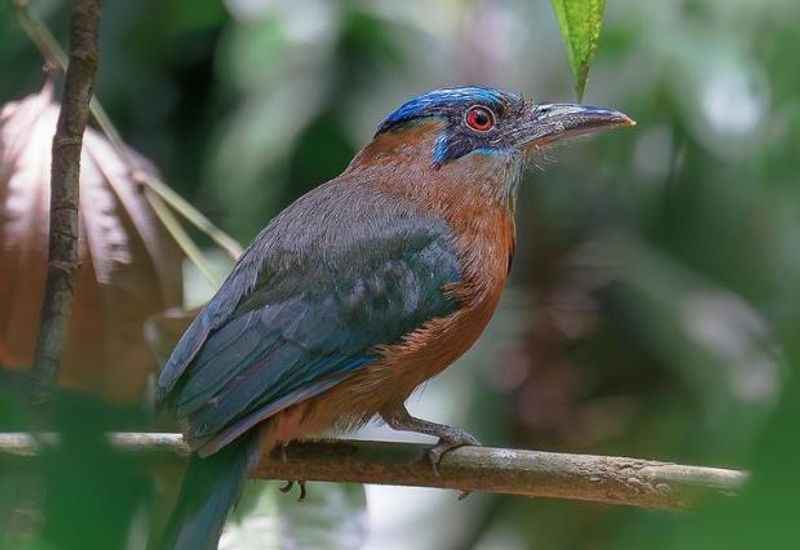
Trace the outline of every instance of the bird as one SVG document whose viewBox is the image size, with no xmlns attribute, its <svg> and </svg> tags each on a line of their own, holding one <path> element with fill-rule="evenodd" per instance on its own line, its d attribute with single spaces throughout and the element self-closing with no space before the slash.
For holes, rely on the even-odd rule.
<svg viewBox="0 0 800 550">
<path fill-rule="evenodd" d="M 177 504 L 168 523 L 163 548 L 173 550 L 216 549 L 228 511 L 235 505 L 247 476 L 263 453 L 298 439 L 353 430 L 378 417 L 393 429 L 422 433 L 439 439 L 427 455 L 434 469 L 448 450 L 480 442 L 467 431 L 412 416 L 404 403 L 417 387 L 446 368 L 474 344 L 492 317 L 511 268 L 516 245 L 515 214 L 516 197 L 526 166 L 553 143 L 572 137 L 635 124 L 627 115 L 612 109 L 570 103 L 537 103 L 518 93 L 482 86 L 459 86 L 433 90 L 408 100 L 381 122 L 372 140 L 354 157 L 342 174 L 308 192 L 275 216 L 247 248 L 226 280 L 185 331 L 160 373 L 157 384 L 157 401 L 177 418 L 185 440 L 193 451 Z"/>
</svg>

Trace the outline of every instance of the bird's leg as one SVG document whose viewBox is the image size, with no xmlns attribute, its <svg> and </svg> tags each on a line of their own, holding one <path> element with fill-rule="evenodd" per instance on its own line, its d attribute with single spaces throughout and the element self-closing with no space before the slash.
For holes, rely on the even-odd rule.
<svg viewBox="0 0 800 550">
<path fill-rule="evenodd" d="M 288 480 L 283 486 L 279 487 L 280 491 L 286 494 L 291 491 L 295 483 L 297 483 L 299 487 L 300 493 L 299 491 L 298 502 L 304 501 L 307 495 L 306 482 L 301 480 Z"/>
<path fill-rule="evenodd" d="M 412 416 L 408 411 L 404 403 L 398 407 L 382 411 L 380 414 L 384 421 L 392 428 L 396 430 L 416 432 L 438 437 L 439 441 L 433 448 L 428 451 L 427 455 L 435 474 L 439 476 L 438 466 L 444 454 L 458 447 L 467 445 L 480 446 L 481 444 L 474 436 L 462 429 L 428 421 Z"/>
</svg>

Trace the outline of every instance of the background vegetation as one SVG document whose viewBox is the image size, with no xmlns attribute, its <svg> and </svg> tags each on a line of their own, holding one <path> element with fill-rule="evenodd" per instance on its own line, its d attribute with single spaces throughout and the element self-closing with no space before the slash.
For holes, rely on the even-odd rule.
<svg viewBox="0 0 800 550">
<path fill-rule="evenodd" d="M 553 151 L 528 175 L 519 200 L 519 247 L 510 286 L 488 332 L 475 349 L 410 401 L 412 412 L 464 426 L 491 445 L 639 456 L 678 462 L 750 468 L 755 476 L 744 497 L 709 504 L 697 513 L 680 514 L 475 494 L 462 504 L 446 491 L 311 484 L 311 503 L 297 505 L 267 484 L 252 484 L 223 543 L 225 548 L 509 549 L 788 548 L 797 542 L 796 495 L 800 487 L 797 424 L 800 414 L 800 250 L 800 166 L 799 4 L 794 0 L 683 0 L 671 2 L 608 1 L 603 32 L 584 101 L 623 109 L 639 122 L 636 130 L 610 134 Z M 574 100 L 573 77 L 550 2 L 528 0 L 368 1 L 283 0 L 106 1 L 97 92 L 128 143 L 156 164 L 172 186 L 226 230 L 247 243 L 272 216 L 301 194 L 339 173 L 387 112 L 412 95 L 447 84 L 478 83 L 514 89 L 541 100 Z M 150 518 L 161 517 L 165 482 L 153 483 L 151 473 L 97 443 L 100 430 L 146 428 L 154 422 L 146 404 L 114 405 L 69 392 L 54 405 L 54 415 L 67 435 L 67 447 L 29 467 L 46 475 L 45 526 L 37 535 L 0 535 L 9 548 L 141 548 Z M 0 102 L 37 92 L 43 80 L 40 56 L 16 24 L 13 11 L 5 1 L 0 9 Z M 35 423 L 16 378 L 3 374 L 0 430 L 23 429 Z M 31 477 L 17 465 L 0 461 L 0 511 L 9 511 Z M 190 264 L 184 271 L 185 305 L 201 304 L 214 289 Z M 32 2 L 64 44 L 67 11 L 60 0 Z M 223 254 L 209 252 L 220 274 L 230 267 Z M 361 436 L 397 438 L 380 427 L 369 427 Z"/>
</svg>

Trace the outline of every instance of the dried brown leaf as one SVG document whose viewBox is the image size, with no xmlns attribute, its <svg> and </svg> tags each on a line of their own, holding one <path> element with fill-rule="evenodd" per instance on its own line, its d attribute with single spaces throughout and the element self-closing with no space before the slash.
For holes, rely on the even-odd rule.
<svg viewBox="0 0 800 550">
<path fill-rule="evenodd" d="M 105 138 L 92 129 L 87 129 L 81 163 L 80 230 L 81 267 L 78 274 L 75 300 L 60 382 L 66 385 L 92 391 L 119 402 L 139 399 L 156 364 L 143 336 L 143 322 L 150 316 L 180 304 L 182 295 L 180 266 L 182 255 L 153 212 L 125 161 Z M 31 363 L 39 322 L 39 312 L 45 279 L 48 241 L 50 149 L 59 109 L 52 99 L 52 87 L 49 83 L 40 93 L 3 107 L 0 113 L 0 364 L 13 368 L 25 368 Z M 153 170 L 148 162 L 132 153 L 137 170 Z"/>
</svg>

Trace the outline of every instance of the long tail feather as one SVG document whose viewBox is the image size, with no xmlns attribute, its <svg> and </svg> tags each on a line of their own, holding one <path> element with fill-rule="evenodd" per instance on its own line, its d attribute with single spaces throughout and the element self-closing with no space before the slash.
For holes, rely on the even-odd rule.
<svg viewBox="0 0 800 550">
<path fill-rule="evenodd" d="M 161 550 L 217 550 L 218 543 L 228 512 L 237 502 L 250 467 L 258 457 L 258 442 L 257 431 L 252 431 L 232 443 L 218 452 L 206 458 L 192 457 L 182 485 L 178 503 L 171 517 L 160 547 Z"/>
</svg>

